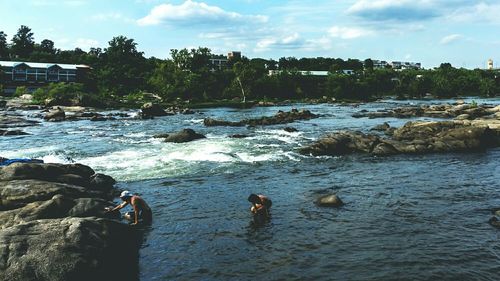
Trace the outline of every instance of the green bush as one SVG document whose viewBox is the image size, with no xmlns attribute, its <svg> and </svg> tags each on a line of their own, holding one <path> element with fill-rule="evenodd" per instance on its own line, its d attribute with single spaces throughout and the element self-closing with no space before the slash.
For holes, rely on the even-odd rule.
<svg viewBox="0 0 500 281">
<path fill-rule="evenodd" d="M 91 94 L 83 92 L 83 85 L 78 83 L 52 83 L 47 86 L 42 88 L 37 89 L 33 94 L 33 98 L 35 102 L 40 104 L 72 106 L 77 105 L 84 106 L 103 107 L 103 102 L 99 98 Z"/>
<path fill-rule="evenodd" d="M 29 92 L 25 86 L 21 86 L 17 87 L 15 92 L 14 95 L 16 97 L 21 97 L 22 95 L 29 94 Z"/>
</svg>

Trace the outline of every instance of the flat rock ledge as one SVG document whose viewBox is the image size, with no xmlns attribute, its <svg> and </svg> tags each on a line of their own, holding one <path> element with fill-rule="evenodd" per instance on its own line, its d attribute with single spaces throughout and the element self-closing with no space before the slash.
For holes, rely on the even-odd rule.
<svg viewBox="0 0 500 281">
<path fill-rule="evenodd" d="M 452 105 L 448 104 L 444 104 L 442 105 L 427 105 L 417 106 L 401 107 L 392 109 L 376 111 L 368 111 L 364 110 L 352 115 L 353 117 L 358 118 L 367 117 L 371 119 L 376 118 L 384 118 L 388 117 L 403 118 L 424 117 L 441 118 L 455 118 L 459 120 L 471 120 L 482 117 L 490 116 L 492 117 L 500 115 L 500 106 L 495 107 L 487 105 L 465 104 Z"/>
<path fill-rule="evenodd" d="M 243 126 L 262 126 L 269 125 L 284 124 L 291 123 L 298 120 L 307 120 L 319 117 L 318 115 L 312 113 L 308 110 L 301 110 L 293 109 L 289 112 L 279 111 L 273 116 L 269 117 L 263 117 L 255 119 L 246 119 L 239 121 L 228 121 L 220 120 L 209 118 L 204 118 L 204 125 L 207 126 L 236 126 L 234 127 Z"/>
<path fill-rule="evenodd" d="M 324 155 L 335 156 L 356 153 L 367 153 L 375 155 L 410 154 L 461 152 L 477 151 L 499 146 L 500 144 L 500 131 L 499 122 L 494 120 L 466 120 L 460 121 L 418 122 L 409 122 L 399 128 L 394 130 L 392 136 L 387 138 L 371 134 L 367 134 L 357 131 L 342 131 L 326 135 L 315 142 L 299 149 L 301 154 L 317 156 Z"/>
<path fill-rule="evenodd" d="M 96 174 L 90 167 L 77 164 L 66 165 L 56 164 L 15 163 L 8 166 L 0 167 L 0 248 L 0 279 L 14 281 L 37 280 L 41 281 L 86 280 L 138 280 L 138 251 L 141 239 L 139 232 L 104 213 L 104 207 L 111 205 L 116 192 L 113 186 L 115 182 L 111 177 L 101 174 Z"/>
</svg>

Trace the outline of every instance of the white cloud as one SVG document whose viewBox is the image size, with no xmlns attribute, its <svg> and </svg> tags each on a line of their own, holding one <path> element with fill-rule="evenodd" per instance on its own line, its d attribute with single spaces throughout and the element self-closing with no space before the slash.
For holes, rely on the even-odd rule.
<svg viewBox="0 0 500 281">
<path fill-rule="evenodd" d="M 400 21 L 405 22 L 425 20 L 437 17 L 440 13 L 433 0 L 358 0 L 347 10 L 347 14 L 354 15 L 367 20 L 374 21 Z"/>
<path fill-rule="evenodd" d="M 371 30 L 365 29 L 357 27 L 348 27 L 336 26 L 332 26 L 328 31 L 328 35 L 332 37 L 337 37 L 343 39 L 354 39 L 356 38 L 369 36 L 374 34 L 375 33 Z"/>
<path fill-rule="evenodd" d="M 234 12 L 226 11 L 216 6 L 211 6 L 204 3 L 188 0 L 179 5 L 167 4 L 162 4 L 154 7 L 148 15 L 136 21 L 138 24 L 143 26 L 150 25 L 169 24 L 190 25 L 198 25 L 209 24 L 222 25 L 232 23 L 242 23 L 250 21 L 262 23 L 267 22 L 268 18 L 267 16 L 257 15 L 244 15 Z"/>
<path fill-rule="evenodd" d="M 495 24 L 500 24 L 500 4 L 488 4 L 483 2 L 470 7 L 464 7 L 457 9 L 447 17 L 449 19 L 461 22 L 483 22 Z"/>
<path fill-rule="evenodd" d="M 266 51 L 272 49 L 299 49 L 303 48 L 306 43 L 299 35 L 297 32 L 292 34 L 288 34 L 277 38 L 276 36 L 271 37 L 267 37 L 262 39 L 257 42 L 255 47 L 255 51 L 258 52 Z"/>
<path fill-rule="evenodd" d="M 452 34 L 447 36 L 446 36 L 441 39 L 440 42 L 441 45 L 446 45 L 454 42 L 459 40 L 463 38 L 463 36 L 459 34 Z"/>
</svg>

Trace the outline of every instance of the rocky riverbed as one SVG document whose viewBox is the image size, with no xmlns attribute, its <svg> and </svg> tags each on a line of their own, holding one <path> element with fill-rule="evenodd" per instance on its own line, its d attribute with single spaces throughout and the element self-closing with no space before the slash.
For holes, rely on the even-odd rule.
<svg viewBox="0 0 500 281">
<path fill-rule="evenodd" d="M 115 182 L 113 178 L 96 172 L 88 166 L 77 164 L 52 164 L 14 163 L 0 168 L 0 247 L 0 279 L 12 281 L 21 280 L 53 281 L 80 280 L 133 280 L 138 278 L 138 251 L 140 244 L 140 235 L 138 231 L 104 213 L 104 207 L 111 205 L 116 192 L 113 186 Z"/>
</svg>

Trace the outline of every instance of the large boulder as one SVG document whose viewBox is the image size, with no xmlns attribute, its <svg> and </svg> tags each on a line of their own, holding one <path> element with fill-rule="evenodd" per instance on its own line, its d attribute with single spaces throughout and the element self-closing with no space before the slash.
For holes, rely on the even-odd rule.
<svg viewBox="0 0 500 281">
<path fill-rule="evenodd" d="M 61 219 L 52 219 L 36 220 L 6 228 L 0 231 L 0 272 L 3 280 L 16 281 L 35 280 L 39 281 L 96 280 L 137 280 L 138 270 L 137 260 L 138 256 L 139 240 L 136 232 L 126 225 L 111 220 L 91 218 L 65 218 Z"/>
<path fill-rule="evenodd" d="M 55 108 L 57 109 L 48 112 L 44 117 L 45 120 L 48 121 L 55 122 L 64 121 L 66 117 L 64 110 L 59 107 Z"/>
<path fill-rule="evenodd" d="M 155 116 L 160 116 L 173 115 L 168 113 L 159 105 L 151 102 L 147 102 L 149 103 L 145 103 L 141 108 L 141 115 L 143 118 L 147 118 Z"/>
<path fill-rule="evenodd" d="M 40 163 L 14 163 L 0 168 L 0 181 L 27 179 L 35 179 L 56 182 L 75 183 L 81 183 L 85 182 L 87 186 L 87 181 L 90 181 L 90 177 L 95 174 L 92 168 L 81 164 L 60 164 L 52 163 L 48 164 Z"/>
<path fill-rule="evenodd" d="M 89 167 L 77 164 L 66 165 L 56 164 L 15 163 L 0 168 L 0 243 L 0 275 L 2 280 L 117 280 L 136 280 L 138 271 L 138 250 L 141 239 L 136 230 L 120 222 L 106 219 L 114 216 L 104 212 L 104 207 L 112 205 L 113 192 L 111 188 L 115 181 L 109 176 L 97 174 Z"/>
</svg>

